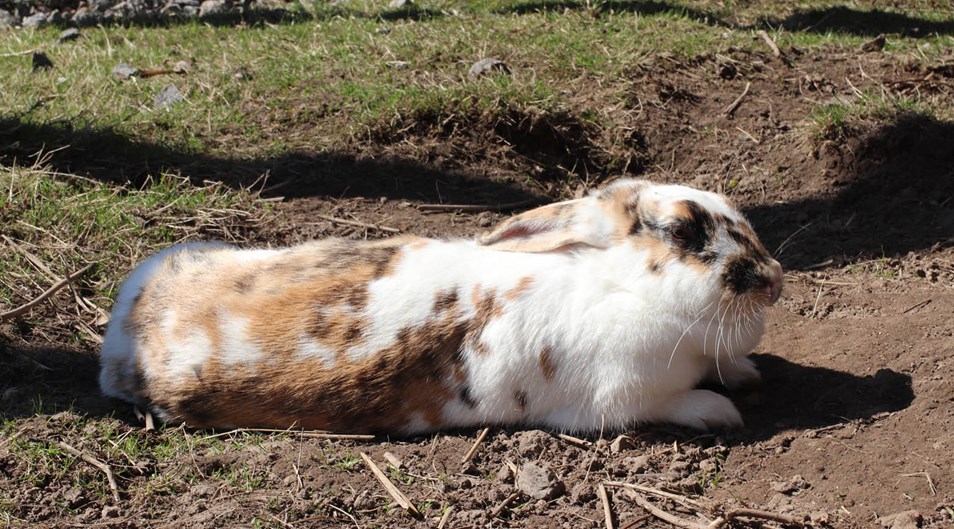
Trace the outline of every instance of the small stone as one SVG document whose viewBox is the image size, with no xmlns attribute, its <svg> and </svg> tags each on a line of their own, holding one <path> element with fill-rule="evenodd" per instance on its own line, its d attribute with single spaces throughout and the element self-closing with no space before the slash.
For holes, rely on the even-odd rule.
<svg viewBox="0 0 954 529">
<path fill-rule="evenodd" d="M 71 19 L 72 23 L 80 27 L 94 26 L 101 23 L 104 19 L 103 14 L 84 7 L 80 7 L 75 11 Z"/>
<path fill-rule="evenodd" d="M 862 45 L 861 50 L 863 52 L 872 52 L 881 51 L 884 47 L 886 43 L 886 34 L 880 34 L 872 40 Z"/>
<path fill-rule="evenodd" d="M 119 516 L 119 507 L 112 505 L 107 505 L 102 509 L 101 516 L 103 518 L 115 518 Z"/>
<path fill-rule="evenodd" d="M 47 25 L 48 23 L 47 17 L 46 13 L 39 12 L 29 16 L 23 18 L 20 25 L 24 28 L 41 28 Z"/>
<path fill-rule="evenodd" d="M 796 475 L 786 481 L 775 481 L 770 483 L 770 488 L 774 491 L 783 494 L 790 495 L 799 491 L 806 489 L 810 486 L 801 475 Z"/>
<path fill-rule="evenodd" d="M 159 93 L 156 97 L 154 103 L 156 108 L 168 110 L 177 104 L 185 100 L 185 98 L 175 85 L 166 85 Z"/>
<path fill-rule="evenodd" d="M 10 28 L 15 26 L 19 23 L 19 19 L 13 14 L 9 12 L 4 10 L 0 10 L 0 29 L 6 28 Z"/>
<path fill-rule="evenodd" d="M 410 67 L 411 63 L 407 61 L 389 61 L 385 63 L 389 67 L 397 70 L 401 70 L 406 69 Z"/>
<path fill-rule="evenodd" d="M 554 498 L 563 492 L 564 486 L 562 482 L 558 480 L 553 472 L 534 463 L 526 463 L 520 467 L 516 482 L 517 488 L 522 492 L 535 499 L 541 499 L 545 500 Z"/>
<path fill-rule="evenodd" d="M 50 24 L 62 24 L 64 21 L 64 17 L 60 10 L 56 9 L 52 11 L 47 15 L 47 22 Z"/>
<path fill-rule="evenodd" d="M 539 430 L 530 430 L 522 433 L 519 438 L 518 451 L 521 456 L 528 459 L 538 457 L 544 450 L 547 444 L 551 441 L 551 437 L 547 434 Z"/>
<path fill-rule="evenodd" d="M 228 12 L 228 6 L 224 0 L 204 0 L 199 7 L 199 17 L 210 17 L 224 14 Z"/>
<path fill-rule="evenodd" d="M 501 467 L 494 476 L 494 480 L 496 483 L 511 484 L 514 482 L 514 474 L 512 470 L 509 465 L 505 463 Z"/>
<path fill-rule="evenodd" d="M 485 58 L 478 61 L 472 65 L 468 73 L 468 77 L 473 79 L 491 74 L 501 74 L 510 75 L 511 72 L 508 66 L 502 61 L 496 58 Z"/>
<path fill-rule="evenodd" d="M 82 36 L 80 31 L 76 28 L 70 28 L 63 31 L 58 37 L 56 42 L 61 43 L 75 40 Z"/>
<path fill-rule="evenodd" d="M 575 505 L 582 505 L 597 498 L 593 488 L 593 487 L 585 483 L 577 483 L 572 489 L 570 493 L 571 502 Z"/>
<path fill-rule="evenodd" d="M 413 2 L 410 0 L 391 0 L 388 5 L 388 7 L 393 9 L 398 8 L 407 7 L 413 5 Z"/>
<path fill-rule="evenodd" d="M 882 527 L 889 529 L 920 529 L 923 522 L 923 518 L 920 512 L 915 510 L 910 510 L 882 517 L 878 520 Z"/>
<path fill-rule="evenodd" d="M 378 34 L 387 34 L 391 32 L 391 29 L 388 27 L 379 27 L 374 31 Z"/>
<path fill-rule="evenodd" d="M 140 72 L 139 69 L 126 63 L 120 63 L 112 69 L 111 74 L 116 78 L 120 80 L 126 80 L 132 77 L 138 76 Z"/>
<path fill-rule="evenodd" d="M 32 58 L 32 66 L 34 71 L 41 69 L 48 69 L 53 67 L 53 64 L 49 57 L 42 51 L 34 51 Z"/>
<path fill-rule="evenodd" d="M 648 466 L 649 462 L 649 455 L 640 455 L 642 456 L 627 457 L 622 460 L 622 465 L 627 469 L 630 474 L 638 474 L 644 472 Z"/>
<path fill-rule="evenodd" d="M 610 444 L 610 453 L 617 454 L 623 450 L 627 450 L 633 448 L 632 439 L 628 436 L 624 435 L 620 435 L 613 440 Z"/>
</svg>

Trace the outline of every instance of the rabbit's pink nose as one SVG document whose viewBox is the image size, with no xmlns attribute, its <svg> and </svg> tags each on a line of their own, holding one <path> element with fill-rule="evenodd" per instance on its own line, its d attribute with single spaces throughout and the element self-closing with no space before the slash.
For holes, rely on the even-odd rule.
<svg viewBox="0 0 954 529">
<path fill-rule="evenodd" d="M 784 280 L 784 273 L 779 263 L 772 259 L 768 266 L 768 272 L 766 275 L 767 280 L 766 282 L 765 291 L 768 296 L 770 303 L 774 304 L 779 298 L 782 291 Z"/>
</svg>

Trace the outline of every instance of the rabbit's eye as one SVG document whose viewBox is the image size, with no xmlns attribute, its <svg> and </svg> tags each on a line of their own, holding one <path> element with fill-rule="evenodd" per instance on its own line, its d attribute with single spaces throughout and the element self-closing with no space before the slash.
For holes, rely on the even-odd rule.
<svg viewBox="0 0 954 529">
<path fill-rule="evenodd" d="M 670 235 L 675 241 L 680 242 L 686 242 L 690 240 L 693 236 L 693 230 L 689 226 L 683 225 L 675 225 L 670 228 Z"/>
</svg>

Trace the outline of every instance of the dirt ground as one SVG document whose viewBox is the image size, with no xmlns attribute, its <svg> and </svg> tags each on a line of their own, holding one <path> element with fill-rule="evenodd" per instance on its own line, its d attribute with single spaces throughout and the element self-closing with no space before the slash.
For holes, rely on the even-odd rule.
<svg viewBox="0 0 954 529">
<path fill-rule="evenodd" d="M 769 313 L 766 334 L 755 355 L 765 383 L 757 392 L 734 396 L 747 423 L 744 430 L 703 434 L 658 426 L 635 429 L 615 444 L 619 431 L 594 434 L 580 443 L 538 430 L 493 428 L 464 469 L 460 463 L 479 431 L 449 432 L 415 439 L 359 441 L 304 438 L 294 434 L 224 436 L 220 445 L 200 442 L 212 432 L 188 432 L 196 448 L 162 459 L 145 449 L 139 456 L 111 457 L 82 428 L 104 423 L 156 450 L 180 430 L 145 433 L 126 408 L 98 396 L 95 349 L 50 346 L 6 326 L 0 353 L 17 368 L 1 376 L 5 399 L 38 394 L 49 404 L 72 404 L 72 411 L 32 417 L 29 404 L 8 404 L 6 418 L 19 417 L 19 439 L 60 439 L 107 462 L 117 473 L 120 502 L 116 505 L 99 470 L 81 460 L 39 481 L 25 478 L 38 471 L 0 439 L 0 483 L 9 513 L 33 527 L 437 527 L 446 506 L 454 507 L 444 527 L 604 527 L 604 511 L 597 487 L 606 481 L 634 483 L 676 493 L 699 503 L 676 502 L 645 493 L 658 507 L 688 520 L 712 519 L 737 506 L 808 518 L 817 527 L 953 527 L 954 509 L 954 124 L 895 109 L 819 130 L 811 124 L 812 109 L 823 103 L 853 100 L 857 89 L 954 95 L 954 55 L 931 67 L 900 62 L 876 52 L 861 55 L 787 50 L 790 65 L 766 53 L 702 56 L 686 63 L 662 56 L 632 68 L 620 82 L 628 97 L 611 115 L 626 138 L 586 127 L 568 116 L 563 122 L 516 114 L 511 121 L 488 122 L 471 115 L 457 124 L 421 122 L 398 137 L 371 137 L 348 152 L 319 159 L 289 157 L 247 164 L 248 175 L 267 164 L 273 176 L 265 196 L 283 196 L 269 222 L 250 235 L 253 243 L 284 243 L 331 235 L 379 237 L 383 233 L 323 222 L 314 213 L 331 214 L 429 236 L 469 235 L 488 226 L 507 213 L 422 212 L 417 206 L 427 203 L 493 204 L 566 198 L 587 186 L 566 176 L 568 167 L 584 168 L 592 186 L 621 174 L 689 184 L 726 193 L 745 209 L 768 248 L 774 250 L 787 272 L 783 298 Z M 633 502 L 626 489 L 609 486 L 608 498 L 615 528 L 670 527 Z M 425 515 L 416 521 L 396 506 L 359 457 L 362 451 L 384 468 L 386 451 L 402 463 L 388 474 Z M 532 474 L 531 463 L 551 472 L 552 497 L 538 500 L 522 494 L 494 513 L 516 488 L 508 462 Z M 222 160 L 192 158 L 181 163 L 198 174 Z M 741 518 L 730 527 L 779 527 L 782 522 Z M 752 83 L 732 115 L 724 110 Z"/>
</svg>

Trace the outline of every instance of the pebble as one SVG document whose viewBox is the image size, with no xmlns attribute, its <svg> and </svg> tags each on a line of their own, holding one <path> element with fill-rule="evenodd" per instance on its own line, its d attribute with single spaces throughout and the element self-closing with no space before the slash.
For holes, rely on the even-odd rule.
<svg viewBox="0 0 954 529">
<path fill-rule="evenodd" d="M 473 79 L 491 74 L 501 74 L 510 75 L 511 72 L 508 66 L 502 61 L 496 58 L 485 58 L 478 61 L 472 65 L 468 73 L 468 77 Z"/>
<path fill-rule="evenodd" d="M 621 451 L 630 449 L 634 447 L 632 440 L 629 436 L 624 435 L 620 435 L 613 440 L 609 445 L 611 453 L 616 454 L 620 453 Z"/>
<path fill-rule="evenodd" d="M 42 28 L 48 24 L 47 18 L 47 14 L 40 12 L 23 18 L 20 25 L 24 28 Z"/>
<path fill-rule="evenodd" d="M 410 0 L 391 0 L 388 5 L 389 8 L 399 8 L 409 6 L 414 3 Z"/>
<path fill-rule="evenodd" d="M 224 0 L 204 0 L 199 7 L 199 17 L 209 17 L 221 15 L 226 13 L 230 10 Z"/>
<path fill-rule="evenodd" d="M 0 29 L 6 28 L 10 28 L 16 26 L 20 21 L 16 16 L 9 12 L 4 10 L 0 10 Z"/>
<path fill-rule="evenodd" d="M 130 78 L 138 75 L 140 71 L 139 69 L 126 63 L 120 63 L 112 69 L 111 74 L 116 78 L 120 80 L 126 80 Z"/>
<path fill-rule="evenodd" d="M 564 485 L 555 475 L 552 471 L 534 463 L 525 463 L 520 467 L 516 481 L 516 485 L 519 490 L 532 498 L 545 500 L 554 498 L 564 491 Z"/>
<path fill-rule="evenodd" d="M 70 41 L 78 39 L 81 35 L 80 31 L 75 28 L 70 28 L 65 30 L 61 33 L 57 39 L 57 43 L 61 43 Z"/>
<path fill-rule="evenodd" d="M 168 110 L 177 104 L 185 100 L 185 98 L 175 85 L 170 84 L 164 87 L 155 98 L 154 106 L 159 109 L 164 109 Z"/>
<path fill-rule="evenodd" d="M 514 474 L 510 466 L 505 463 L 501 467 L 497 472 L 494 477 L 494 481 L 498 483 L 508 484 L 512 484 L 514 481 Z"/>
<path fill-rule="evenodd" d="M 882 527 L 889 529 L 919 529 L 923 522 L 923 518 L 920 512 L 914 510 L 910 510 L 882 517 L 878 521 Z"/>
</svg>

